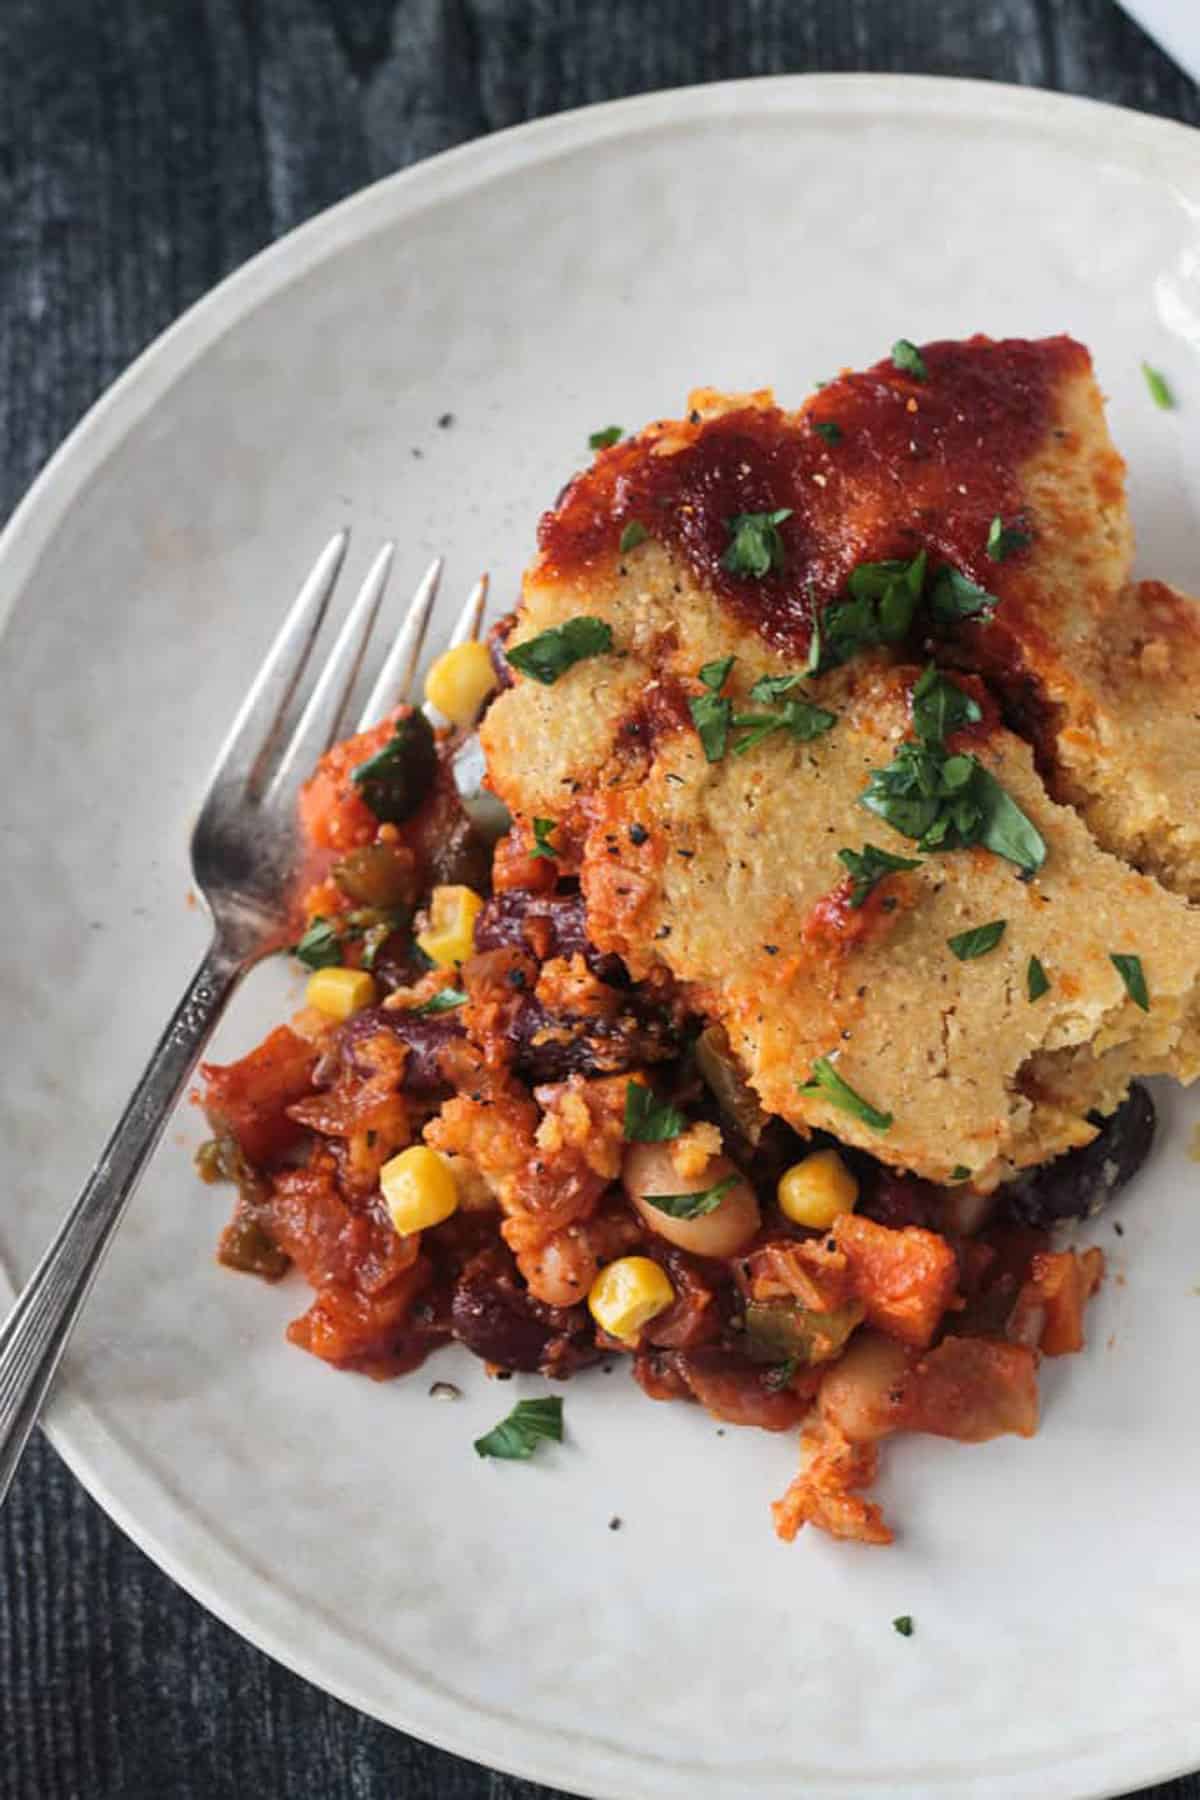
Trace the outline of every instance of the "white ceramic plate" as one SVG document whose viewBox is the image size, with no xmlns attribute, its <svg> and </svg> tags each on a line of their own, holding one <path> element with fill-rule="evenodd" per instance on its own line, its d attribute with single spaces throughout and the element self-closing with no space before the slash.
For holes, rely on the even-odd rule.
<svg viewBox="0 0 1200 1800">
<path fill-rule="evenodd" d="M 1044 94 L 938 81 L 820 76 L 653 95 L 499 135 L 386 181 L 293 234 L 216 291 L 142 357 L 62 449 L 8 528 L 0 554 L 1 985 L 6 1065 L 0 1109 L 0 1252 L 11 1277 L 23 1276 L 88 1167 L 206 936 L 188 896 L 187 823 L 212 753 L 298 579 L 330 530 L 350 521 L 358 569 L 384 534 L 400 537 L 400 589 L 439 547 L 449 552 L 448 612 L 485 564 L 510 597 L 542 507 L 584 455 L 588 430 L 670 412 L 693 384 L 775 387 L 791 403 L 830 370 L 880 356 L 896 337 L 1072 331 L 1094 347 L 1130 479 L 1144 571 L 1200 584 L 1200 139 L 1179 127 Z M 220 1273 L 211 1255 L 227 1199 L 193 1180 L 194 1111 L 169 1131 L 97 1289 L 52 1407 L 55 1442 L 116 1519 L 196 1596 L 281 1660 L 365 1710 L 470 1756 L 596 1796 L 1078 1796 L 1111 1793 L 1200 1762 L 1200 1565 L 1194 1551 L 1200 1448 L 1192 1375 L 1200 1360 L 1200 1207 L 1186 1150 L 1194 1104 L 1168 1093 L 1154 1161 L 1121 1209 L 1125 1238 L 1097 1225 L 1115 1273 L 1092 1315 L 1089 1353 L 1045 1369 L 1042 1435 L 973 1449 L 919 1439 L 889 1449 L 882 1496 L 903 1537 L 891 1552 L 772 1538 L 767 1505 L 793 1473 L 792 1440 L 718 1428 L 696 1409 L 650 1406 L 622 1374 L 580 1380 L 566 1392 L 567 1443 L 525 1467 L 479 1462 L 470 1441 L 536 1382 L 497 1386 L 457 1351 L 391 1386 L 333 1373 L 282 1342 L 305 1294 Z M 274 967 L 249 984 L 220 1034 L 218 1055 L 240 1054 L 291 1001 L 290 976 Z M 1165 369 L 1182 398 L 1177 414 L 1154 409 L 1138 371 L 1143 356 Z M 465 1388 L 458 1406 L 428 1400 L 435 1375 Z"/>
</svg>

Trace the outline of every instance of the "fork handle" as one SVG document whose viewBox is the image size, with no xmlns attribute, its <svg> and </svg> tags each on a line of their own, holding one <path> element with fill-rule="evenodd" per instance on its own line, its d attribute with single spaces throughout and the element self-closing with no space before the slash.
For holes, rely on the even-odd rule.
<svg viewBox="0 0 1200 1800">
<path fill-rule="evenodd" d="M 239 978 L 241 966 L 213 943 L 162 1036 L 124 1112 L 88 1180 L 0 1330 L 0 1503 L 5 1497 L 72 1330 L 131 1195 L 172 1111 Z"/>
</svg>

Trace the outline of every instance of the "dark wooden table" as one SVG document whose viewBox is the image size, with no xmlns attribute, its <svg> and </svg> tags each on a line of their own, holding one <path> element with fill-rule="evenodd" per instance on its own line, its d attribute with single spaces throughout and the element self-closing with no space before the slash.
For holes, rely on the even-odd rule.
<svg viewBox="0 0 1200 1800">
<path fill-rule="evenodd" d="M 104 0 L 0 0 L 0 518 L 98 393 L 183 309 L 262 245 L 366 182 L 462 140 L 547 113 L 636 92 L 737 76 L 803 71 L 884 70 L 980 77 L 1066 89 L 1198 124 L 1200 92 L 1109 0 Z M 32 1445 L 0 1527 L 0 1800 L 339 1800 L 483 1800 L 549 1800 L 549 1792 L 433 1750 L 354 1713 L 271 1663 L 190 1601 L 112 1526 L 41 1440 Z M 1154 1789 L 1155 1800 L 1200 1800 L 1200 1777 Z"/>
</svg>

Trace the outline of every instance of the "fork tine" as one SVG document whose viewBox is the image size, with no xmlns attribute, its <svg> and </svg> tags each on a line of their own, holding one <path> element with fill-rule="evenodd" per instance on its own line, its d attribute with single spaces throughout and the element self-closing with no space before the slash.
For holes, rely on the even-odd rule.
<svg viewBox="0 0 1200 1800">
<path fill-rule="evenodd" d="M 299 776 L 305 776 L 338 736 L 342 719 L 357 679 L 392 566 L 396 546 L 389 542 L 379 551 L 343 621 L 326 662 L 283 753 L 266 794 L 266 805 L 275 804 Z"/>
<path fill-rule="evenodd" d="M 489 589 L 489 576 L 485 570 L 474 586 L 458 618 L 450 639 L 450 647 L 456 647 L 464 642 L 473 641 L 478 638 Z"/>
<path fill-rule="evenodd" d="M 442 557 L 434 558 L 414 595 L 404 620 L 361 714 L 356 729 L 361 732 L 375 725 L 399 702 L 407 698 L 419 660 L 444 565 Z"/>
<path fill-rule="evenodd" d="M 273 749 L 283 716 L 308 663 L 312 647 L 321 626 L 345 556 L 350 534 L 344 529 L 328 541 L 298 593 L 250 689 L 221 748 L 209 782 L 210 791 L 222 783 L 245 782 L 253 785 L 260 781 Z"/>
</svg>

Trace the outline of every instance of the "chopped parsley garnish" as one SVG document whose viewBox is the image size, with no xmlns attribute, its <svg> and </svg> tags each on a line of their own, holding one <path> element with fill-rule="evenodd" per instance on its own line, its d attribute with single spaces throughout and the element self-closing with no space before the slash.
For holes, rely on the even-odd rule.
<svg viewBox="0 0 1200 1800">
<path fill-rule="evenodd" d="M 725 755 L 732 716 L 732 703 L 711 693 L 689 698 L 688 707 L 708 763 L 718 763 Z"/>
<path fill-rule="evenodd" d="M 532 820 L 534 841 L 530 854 L 533 859 L 542 859 L 554 861 L 557 853 L 550 842 L 550 835 L 556 828 L 557 821 L 536 817 Z"/>
<path fill-rule="evenodd" d="M 901 642 L 910 631 L 923 591 L 927 561 L 926 551 L 907 561 L 895 559 L 857 565 L 847 580 L 848 600 L 834 602 L 825 609 L 818 633 L 814 617 L 814 649 L 810 648 L 810 670 L 825 670 L 845 662 L 862 649 Z"/>
<path fill-rule="evenodd" d="M 908 741 L 900 746 L 890 766 L 874 771 L 859 802 L 907 838 L 915 839 L 921 852 L 942 851 L 979 844 L 1017 865 L 1026 876 L 1032 876 L 1045 860 L 1046 847 L 1040 833 L 994 777 L 973 755 L 947 753 L 943 745 Z"/>
<path fill-rule="evenodd" d="M 813 430 L 831 445 L 840 441 L 843 434 L 840 427 L 836 421 L 813 421 Z"/>
<path fill-rule="evenodd" d="M 1035 955 L 1029 957 L 1026 974 L 1027 999 L 1031 1003 L 1038 1001 L 1049 989 L 1051 984 L 1040 959 Z"/>
<path fill-rule="evenodd" d="M 875 769 L 859 802 L 903 836 L 915 838 L 919 850 L 961 850 L 975 843 L 1016 864 L 1028 878 L 1045 863 L 1045 842 L 1033 823 L 978 758 L 946 752 L 945 734 L 982 716 L 976 701 L 930 665 L 912 689 L 912 721 L 918 730 L 918 740 L 902 743 L 886 769 Z"/>
<path fill-rule="evenodd" d="M 972 581 L 956 568 L 946 565 L 937 572 L 930 593 L 930 607 L 935 623 L 950 625 L 972 618 L 987 619 L 998 604 L 996 597 Z"/>
<path fill-rule="evenodd" d="M 749 693 L 750 700 L 757 704 L 768 704 L 790 693 L 804 678 L 798 674 L 788 674 L 776 676 L 761 676 L 753 684 Z"/>
<path fill-rule="evenodd" d="M 736 1173 L 724 1178 L 709 1188 L 693 1193 L 654 1195 L 644 1195 L 645 1202 L 675 1219 L 690 1220 L 709 1214 L 719 1206 L 726 1193 L 737 1184 L 740 1178 Z"/>
<path fill-rule="evenodd" d="M 561 626 L 549 628 L 533 638 L 505 651 L 506 661 L 521 673 L 545 685 L 552 685 L 571 667 L 578 662 L 607 652 L 612 649 L 612 630 L 608 623 L 596 617 L 585 615 L 570 619 Z"/>
<path fill-rule="evenodd" d="M 698 673 L 709 693 L 688 699 L 689 709 L 709 763 L 721 761 L 729 747 L 729 732 L 734 726 L 746 732 L 734 747 L 734 754 L 743 755 L 776 731 L 785 730 L 800 742 L 808 742 L 832 728 L 837 716 L 819 707 L 805 697 L 786 698 L 778 710 L 734 714 L 731 700 L 720 696 L 736 658 L 732 655 L 704 665 Z M 762 676 L 752 686 L 750 698 L 761 702 L 784 696 L 801 681 L 800 675 Z"/>
<path fill-rule="evenodd" d="M 845 662 L 858 653 L 877 646 L 900 644 L 909 636 L 923 602 L 935 626 L 951 627 L 969 619 L 987 619 L 998 603 L 995 597 L 950 564 L 939 567 L 926 588 L 927 553 L 923 550 L 911 560 L 893 559 L 857 565 L 846 581 L 847 597 L 830 603 L 822 615 L 814 602 L 807 674 L 823 672 Z"/>
<path fill-rule="evenodd" d="M 769 573 L 782 567 L 785 556 L 785 548 L 778 526 L 792 515 L 791 507 L 767 512 L 738 514 L 726 523 L 731 539 L 721 559 L 721 566 L 731 574 L 760 580 Z"/>
<path fill-rule="evenodd" d="M 964 1165 L 958 1164 L 952 1169 L 949 1179 L 952 1183 L 960 1183 L 969 1179 L 972 1173 L 972 1171 Z"/>
<path fill-rule="evenodd" d="M 340 940 L 329 921 L 322 917 L 316 917 L 310 924 L 297 944 L 293 947 L 293 954 L 307 967 L 314 970 L 342 964 L 342 953 Z"/>
<path fill-rule="evenodd" d="M 624 434 L 623 428 L 617 425 L 612 425 L 593 432 L 589 435 L 588 442 L 589 448 L 596 451 L 610 447 L 619 442 Z"/>
<path fill-rule="evenodd" d="M 676 1108 L 658 1099 L 650 1088 L 642 1083 L 629 1081 L 626 1088 L 624 1119 L 624 1137 L 631 1142 L 657 1143 L 676 1139 L 685 1128 L 686 1121 L 683 1114 Z"/>
<path fill-rule="evenodd" d="M 785 729 L 800 742 L 811 741 L 831 729 L 838 717 L 806 699 L 787 699 L 779 713 L 735 714 L 732 722 L 735 726 L 747 728 L 747 735 L 734 746 L 734 754 L 740 756 L 755 747 L 775 731 Z"/>
<path fill-rule="evenodd" d="M 1157 406 L 1164 410 L 1172 410 L 1175 406 L 1174 395 L 1166 379 L 1161 372 L 1144 360 L 1141 365 L 1146 384 L 1152 398 Z"/>
<path fill-rule="evenodd" d="M 619 541 L 619 549 L 623 553 L 633 549 L 649 538 L 649 531 L 636 519 L 626 524 L 622 531 Z"/>
<path fill-rule="evenodd" d="M 821 1057 L 812 1065 L 810 1081 L 800 1085 L 800 1091 L 805 1094 L 823 1097 L 833 1105 L 857 1118 L 876 1131 L 886 1132 L 894 1122 L 891 1112 L 881 1112 L 859 1095 L 840 1076 L 828 1057 Z"/>
<path fill-rule="evenodd" d="M 1150 1001 L 1141 959 L 1138 955 L 1112 953 L 1109 958 L 1120 975 L 1131 1000 L 1144 1011 L 1150 1012 Z"/>
<path fill-rule="evenodd" d="M 928 372 L 924 359 L 916 346 L 909 340 L 901 338 L 894 343 L 891 350 L 891 359 L 896 370 L 909 374 L 919 381 L 927 380 Z"/>
<path fill-rule="evenodd" d="M 478 1456 L 510 1460 L 528 1460 L 532 1455 L 542 1440 L 561 1442 L 563 1434 L 561 1397 L 555 1396 L 517 1402 L 507 1417 L 473 1443 Z"/>
<path fill-rule="evenodd" d="M 1010 555 L 1028 546 L 1031 541 L 1030 534 L 1014 526 L 1005 526 L 1000 515 L 995 515 L 991 521 L 985 546 L 988 557 L 995 562 L 1002 562 Z"/>
<path fill-rule="evenodd" d="M 894 1630 L 903 1637 L 908 1638 L 914 1634 L 914 1622 L 911 1615 L 900 1615 L 892 1621 Z"/>
<path fill-rule="evenodd" d="M 979 722 L 982 717 L 981 708 L 974 698 L 930 664 L 918 679 L 912 690 L 911 706 L 913 726 L 919 738 L 926 743 L 942 744 L 946 737 L 970 724 Z"/>
<path fill-rule="evenodd" d="M 455 988 L 448 987 L 442 989 L 411 1010 L 416 1015 L 435 1015 L 452 1010 L 467 1003 L 467 994 Z"/>
<path fill-rule="evenodd" d="M 893 872 L 912 871 L 922 866 L 920 860 L 898 856 L 867 842 L 860 853 L 846 847 L 838 851 L 838 857 L 852 877 L 853 884 L 849 901 L 851 909 L 856 910 L 862 907 L 872 891 L 885 876 Z"/>
<path fill-rule="evenodd" d="M 403 907 L 376 911 L 367 908 L 361 914 L 352 914 L 351 918 L 355 923 L 354 935 L 361 935 L 360 965 L 369 971 L 374 969 L 379 953 L 392 935 L 407 928 L 411 922 L 411 912 Z"/>
<path fill-rule="evenodd" d="M 718 763 L 725 756 L 732 717 L 732 702 L 719 695 L 736 658 L 731 656 L 704 665 L 699 672 L 699 678 L 709 692 L 688 699 L 689 710 L 701 742 L 708 763 Z"/>
<path fill-rule="evenodd" d="M 997 920 L 968 930 L 947 939 L 948 946 L 957 959 L 964 962 L 982 957 L 997 947 L 1005 932 L 1007 920 Z"/>
<path fill-rule="evenodd" d="M 401 823 L 408 819 L 421 805 L 434 781 L 437 769 L 437 749 L 432 727 L 422 712 L 410 711 L 396 721 L 392 736 L 377 753 L 353 770 L 351 778 L 371 812 L 382 822 Z"/>
<path fill-rule="evenodd" d="M 699 680 L 714 693 L 719 693 L 728 677 L 736 659 L 733 654 L 724 658 L 703 665 L 699 671 Z"/>
</svg>

